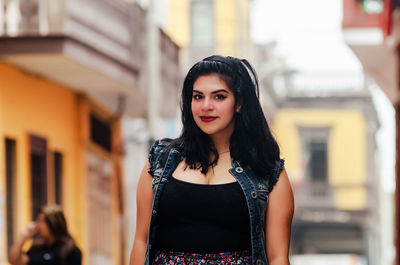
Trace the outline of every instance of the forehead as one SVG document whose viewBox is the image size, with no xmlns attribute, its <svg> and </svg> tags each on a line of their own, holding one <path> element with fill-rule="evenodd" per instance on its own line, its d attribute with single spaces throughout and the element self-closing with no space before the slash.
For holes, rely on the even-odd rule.
<svg viewBox="0 0 400 265">
<path fill-rule="evenodd" d="M 231 92 L 225 81 L 217 74 L 211 74 L 209 75 L 205 75 L 199 76 L 196 80 L 193 85 L 193 90 L 195 90 L 203 92 L 219 90 L 227 90 L 227 92 Z"/>
</svg>

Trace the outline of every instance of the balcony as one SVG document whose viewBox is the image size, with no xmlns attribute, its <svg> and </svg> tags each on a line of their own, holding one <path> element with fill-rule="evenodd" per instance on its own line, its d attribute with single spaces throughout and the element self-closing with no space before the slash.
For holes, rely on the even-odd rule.
<svg viewBox="0 0 400 265">
<path fill-rule="evenodd" d="M 368 222 L 367 217 L 372 207 L 377 207 L 370 201 L 367 202 L 366 208 L 357 210 L 343 210 L 336 208 L 334 200 L 335 192 L 343 188 L 348 188 L 348 186 L 341 186 L 337 187 L 333 186 L 327 182 L 316 182 L 306 181 L 300 186 L 294 187 L 294 192 L 296 207 L 294 222 L 299 224 L 319 223 L 342 224 L 346 223 L 349 224 L 360 224 L 364 225 Z"/>
<path fill-rule="evenodd" d="M 146 61 L 146 12 L 138 4 L 122 0 L 0 0 L 0 60 L 13 65 L 22 70 L 67 86 L 74 91 L 86 93 L 112 112 L 121 112 L 121 104 L 125 106 L 124 113 L 130 116 L 142 117 L 146 114 L 147 78 L 145 69 Z M 178 101 L 177 93 L 182 79 L 179 73 L 179 47 L 160 29 L 160 77 L 161 81 L 160 94 L 160 116 L 165 117 L 171 117 L 176 115 L 176 108 Z M 171 104 L 163 104 L 161 100 L 169 98 Z M 125 100 L 125 104 L 121 102 L 121 98 Z"/>
<path fill-rule="evenodd" d="M 130 4 L 120 0 L 24 0 L 0 0 L 0 59 L 21 69 L 65 85 L 74 90 L 84 92 L 112 91 L 122 93 L 132 92 L 138 89 L 138 81 L 140 69 L 144 59 L 143 44 L 142 38 L 145 33 L 145 12 L 136 4 Z"/>
<path fill-rule="evenodd" d="M 296 204 L 297 207 L 305 208 L 328 209 L 326 208 L 332 209 L 334 206 L 333 196 L 334 188 L 327 182 L 314 182 L 308 181 L 303 183 L 303 184 L 299 189 L 295 190 Z"/>
</svg>

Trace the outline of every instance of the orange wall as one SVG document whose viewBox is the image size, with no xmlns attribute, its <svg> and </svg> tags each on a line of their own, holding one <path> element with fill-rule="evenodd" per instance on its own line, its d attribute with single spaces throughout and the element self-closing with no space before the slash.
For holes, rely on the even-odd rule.
<svg viewBox="0 0 400 265">
<path fill-rule="evenodd" d="M 75 93 L 65 87 L 51 82 L 22 72 L 6 64 L 0 63 L 0 153 L 0 187 L 4 188 L 5 183 L 4 146 L 4 138 L 9 137 L 15 139 L 17 143 L 17 202 L 16 209 L 18 213 L 16 228 L 18 236 L 27 223 L 31 218 L 30 184 L 29 167 L 29 150 L 28 135 L 32 134 L 47 138 L 48 149 L 52 151 L 56 150 L 63 154 L 63 207 L 69 223 L 69 227 L 79 246 L 83 244 L 82 209 L 81 203 L 83 196 L 81 174 L 83 166 L 79 151 L 83 148 L 79 135 L 79 117 L 78 98 Z"/>
</svg>

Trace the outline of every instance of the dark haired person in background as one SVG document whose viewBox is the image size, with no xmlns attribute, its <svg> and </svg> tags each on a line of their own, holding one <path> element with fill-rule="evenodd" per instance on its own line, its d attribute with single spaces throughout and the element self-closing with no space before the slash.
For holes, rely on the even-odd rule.
<svg viewBox="0 0 400 265">
<path fill-rule="evenodd" d="M 74 242 L 67 229 L 66 220 L 62 211 L 61 207 L 55 205 L 42 207 L 37 217 L 37 221 L 29 223 L 25 229 L 21 237 L 11 248 L 9 254 L 9 262 L 14 265 L 23 265 L 27 264 L 32 265 L 81 265 L 82 256 L 81 252 Z M 21 250 L 26 240 L 35 236 L 36 236 L 30 249 L 25 253 Z"/>
<path fill-rule="evenodd" d="M 294 207 L 293 195 L 287 174 L 284 169 L 284 160 L 280 158 L 280 148 L 271 133 L 260 104 L 258 83 L 255 71 L 247 61 L 231 57 L 211 56 L 195 64 L 189 71 L 184 81 L 181 102 L 183 128 L 180 138 L 157 140 L 150 149 L 149 161 L 142 171 L 138 185 L 137 196 L 137 224 L 135 238 L 131 254 L 130 265 L 155 264 L 224 264 L 289 265 L 288 257 L 292 219 Z"/>
</svg>

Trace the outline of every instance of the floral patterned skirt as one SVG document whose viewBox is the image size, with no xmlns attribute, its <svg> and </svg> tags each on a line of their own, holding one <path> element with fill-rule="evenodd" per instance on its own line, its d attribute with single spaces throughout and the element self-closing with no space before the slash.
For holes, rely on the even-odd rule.
<svg viewBox="0 0 400 265">
<path fill-rule="evenodd" d="M 229 252 L 210 254 L 202 254 L 179 252 L 158 250 L 155 254 L 154 259 L 152 265 L 197 265 L 204 264 L 209 265 L 213 264 L 214 265 L 220 264 L 229 265 L 251 265 L 251 255 L 249 251 L 243 251 Z"/>
</svg>

